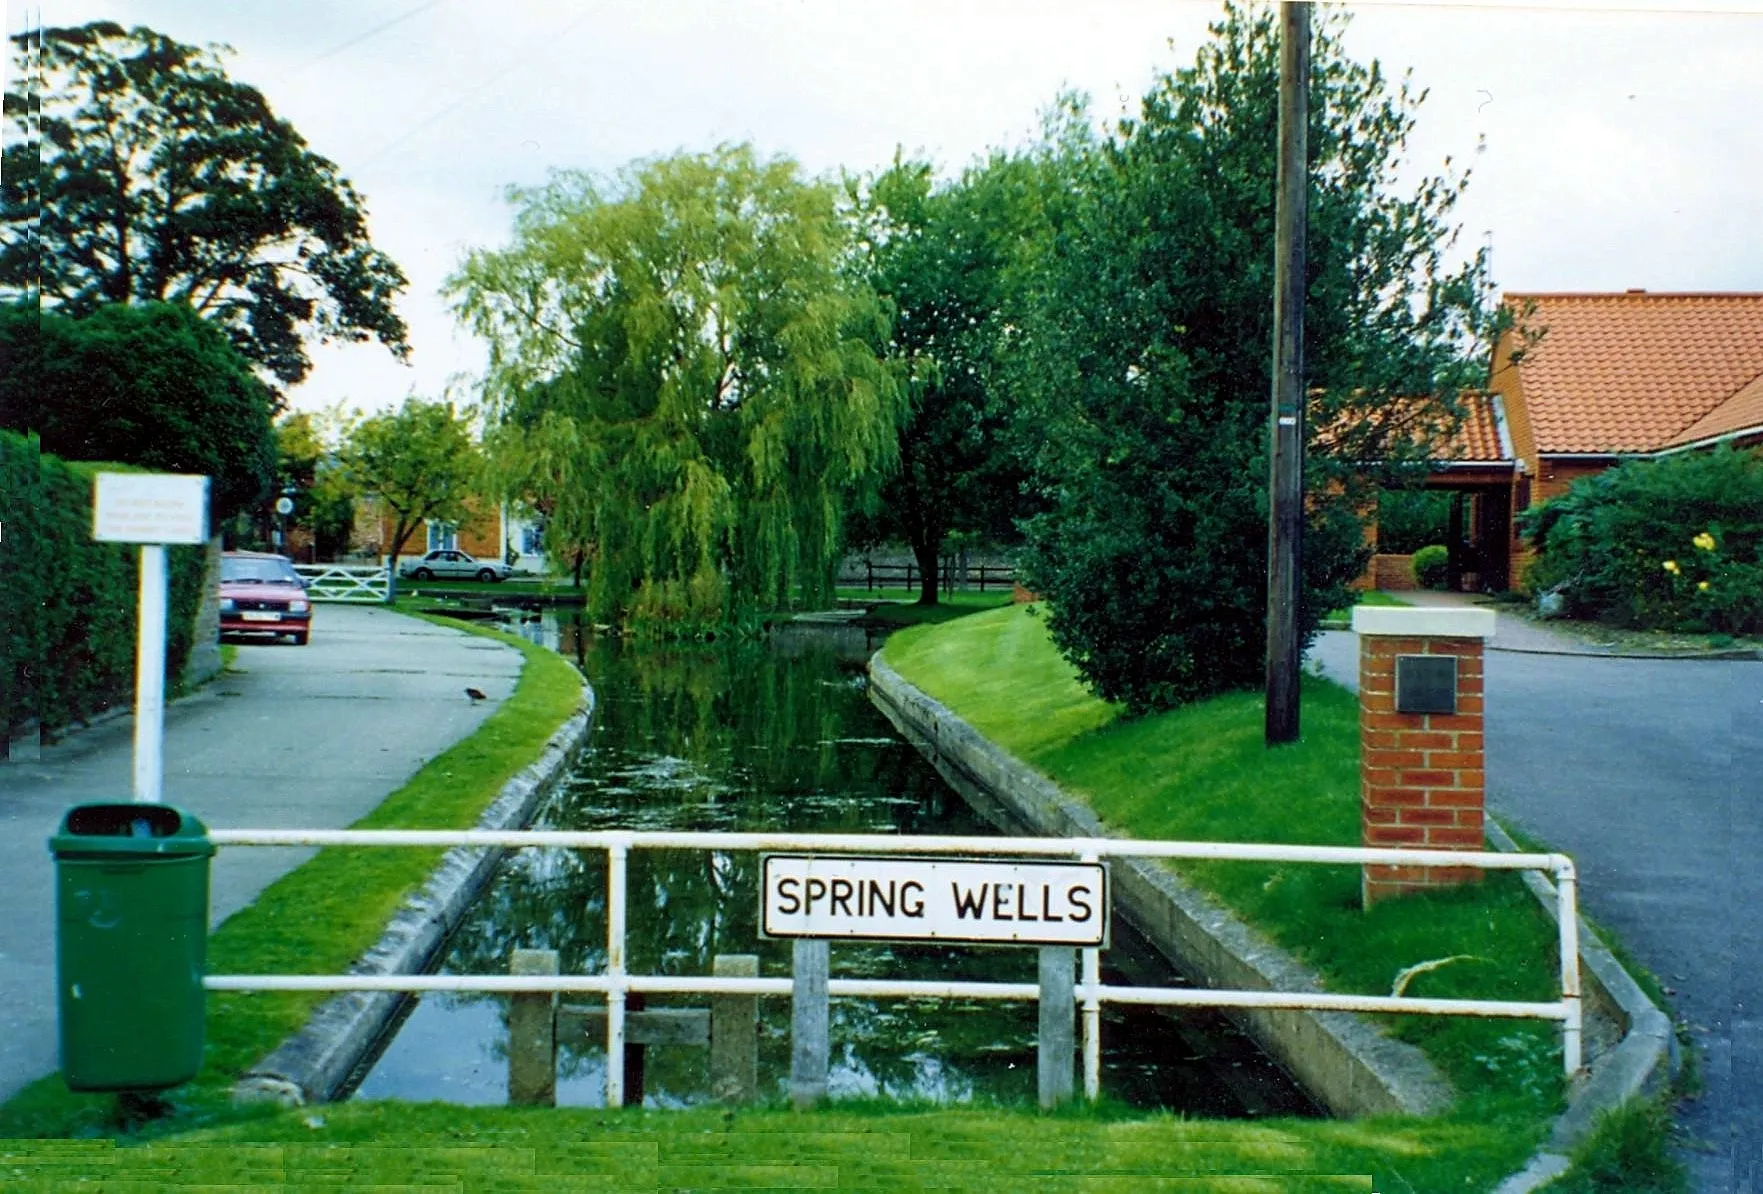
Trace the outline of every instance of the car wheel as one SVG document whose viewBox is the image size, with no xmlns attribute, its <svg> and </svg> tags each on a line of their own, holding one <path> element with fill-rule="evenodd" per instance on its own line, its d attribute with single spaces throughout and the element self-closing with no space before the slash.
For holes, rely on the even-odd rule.
<svg viewBox="0 0 1763 1194">
<path fill-rule="evenodd" d="M 299 646 L 307 645 L 309 636 L 309 632 L 301 632 L 290 635 L 294 645 Z"/>
<path fill-rule="evenodd" d="M 495 571 L 489 568 L 483 568 L 477 574 L 477 579 L 481 582 L 494 582 L 499 579 Z"/>
<path fill-rule="evenodd" d="M 417 568 L 410 574 L 412 579 L 419 581 L 426 581 L 433 578 L 433 573 L 427 568 Z"/>
</svg>

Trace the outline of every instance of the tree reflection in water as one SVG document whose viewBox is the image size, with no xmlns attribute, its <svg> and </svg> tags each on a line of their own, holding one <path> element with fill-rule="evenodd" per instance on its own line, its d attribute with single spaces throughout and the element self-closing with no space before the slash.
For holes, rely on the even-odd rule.
<svg viewBox="0 0 1763 1194">
<path fill-rule="evenodd" d="M 599 699 L 591 743 L 543 811 L 537 827 L 978 834 L 991 832 L 869 703 L 861 669 L 865 642 L 841 659 L 836 638 L 800 636 L 783 649 L 750 643 L 718 648 L 637 646 L 577 635 L 568 626 L 559 646 L 579 661 Z M 831 1090 L 908 1099 L 1030 1101 L 1035 1096 L 1035 1006 L 1002 1002 L 834 1000 Z M 788 976 L 791 945 L 758 938 L 758 857 L 750 852 L 640 851 L 630 854 L 627 962 L 632 973 L 706 975 L 716 954 L 758 953 L 764 976 Z M 564 973 L 596 973 L 605 967 L 605 860 L 600 852 L 529 850 L 511 856 L 456 935 L 442 969 L 452 973 L 505 974 L 514 947 L 555 949 Z M 1308 1105 L 1290 1088 L 1242 1100 L 1218 1080 L 1220 1067 L 1272 1069 L 1233 1041 L 1220 1042 L 1160 1014 L 1140 1010 L 1106 1015 L 1104 1089 L 1110 1096 L 1199 1114 L 1242 1115 L 1248 1109 L 1304 1114 Z M 361 1095 L 500 1102 L 505 1092 L 506 1004 L 500 997 L 460 995 L 425 998 L 361 1086 Z M 1034 981 L 1033 950 L 834 943 L 834 976 Z M 650 1048 L 644 1082 L 649 1105 L 680 1105 L 708 1097 L 705 1049 Z M 560 1052 L 559 1102 L 599 1103 L 603 1096 L 603 1045 L 574 1040 Z M 788 1072 L 788 999 L 761 999 L 761 1088 L 781 1092 Z M 704 1006 L 705 997 L 652 998 L 650 1006 Z"/>
</svg>

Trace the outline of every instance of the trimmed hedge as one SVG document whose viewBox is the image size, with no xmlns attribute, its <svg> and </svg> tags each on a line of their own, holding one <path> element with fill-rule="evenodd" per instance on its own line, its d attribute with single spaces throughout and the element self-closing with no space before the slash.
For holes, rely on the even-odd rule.
<svg viewBox="0 0 1763 1194">
<path fill-rule="evenodd" d="M 1449 550 L 1445 545 L 1432 544 L 1421 548 L 1412 554 L 1411 568 L 1414 579 L 1423 589 L 1441 590 L 1447 587 L 1449 568 Z"/>
<path fill-rule="evenodd" d="M 131 699 L 134 680 L 138 551 L 127 545 L 94 542 L 91 538 L 93 478 L 97 471 L 131 471 L 126 466 L 71 463 L 41 452 L 36 438 L 0 430 L 0 727 L 7 731 L 33 720 L 51 732 Z M 201 547 L 175 547 L 168 552 L 169 587 L 167 678 L 180 675 L 192 645 L 195 615 L 204 582 L 205 552 Z"/>
</svg>

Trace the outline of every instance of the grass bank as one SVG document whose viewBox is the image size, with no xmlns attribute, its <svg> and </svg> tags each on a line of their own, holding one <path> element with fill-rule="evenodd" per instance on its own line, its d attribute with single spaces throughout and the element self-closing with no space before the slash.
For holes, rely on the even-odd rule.
<svg viewBox="0 0 1763 1194">
<path fill-rule="evenodd" d="M 53 1149 L 0 1142 L 0 1182 L 47 1190 L 97 1173 L 120 1188 L 165 1188 L 174 1180 L 213 1189 L 298 1189 L 373 1184 L 383 1188 L 519 1191 L 814 1189 L 881 1191 L 1181 1191 L 1186 1194 L 1338 1194 L 1343 1191 L 1421 1194 L 1487 1188 L 1499 1161 L 1489 1158 L 1468 1175 L 1452 1159 L 1464 1150 L 1463 1129 L 1443 1121 L 1224 1124 L 1103 1108 L 1055 1114 L 983 1108 L 933 1109 L 841 1104 L 809 1115 L 771 1107 L 674 1111 L 532 1110 L 381 1103 L 351 1103 L 279 1113 L 124 1149 L 107 1141 L 61 1142 Z"/>
<path fill-rule="evenodd" d="M 1131 720 L 1084 689 L 1029 608 L 982 613 L 946 626 L 902 631 L 889 642 L 884 655 L 902 676 L 942 701 L 984 734 L 1081 798 L 1113 829 L 1140 838 L 1357 845 L 1360 829 L 1356 698 L 1338 686 L 1307 676 L 1303 691 L 1303 740 L 1271 752 L 1263 746 L 1263 702 L 1258 693 L 1237 693 L 1161 715 Z M 1318 971 L 1334 990 L 1387 994 L 1406 969 L 1449 958 L 1407 982 L 1411 996 L 1545 1001 L 1556 996 L 1554 929 L 1513 875 L 1494 874 L 1475 886 L 1360 908 L 1358 869 L 1351 867 L 1212 863 L 1183 865 L 1180 870 Z M 1492 1154 L 1518 1164 L 1530 1152 L 1563 1099 L 1557 1033 L 1538 1022 L 1390 1016 L 1389 1031 L 1423 1049 L 1452 1081 L 1460 1096 L 1447 1121 L 1463 1132 L 1455 1161 L 1472 1180 Z M 1460 1178 L 1451 1188 L 1478 1188 Z"/>
<path fill-rule="evenodd" d="M 334 973 L 342 971 L 377 940 L 399 905 L 426 880 L 444 851 L 331 848 L 271 885 L 258 899 L 225 921 L 209 939 L 208 968 L 213 973 Z M 525 660 L 513 694 L 470 736 L 436 757 L 352 828 L 470 828 L 508 781 L 537 757 L 546 741 L 580 706 L 583 680 L 573 667 L 557 654 L 500 631 L 441 619 L 432 620 L 499 640 L 521 651 Z M 299 1028 L 325 996 L 318 994 L 210 993 L 203 1070 L 193 1082 L 172 1092 L 175 1116 L 153 1129 L 161 1132 L 239 1114 L 229 1107 L 226 1093 L 236 1076 Z M 114 1097 L 71 1094 L 56 1074 L 26 1087 L 0 1108 L 0 1137 L 66 1137 L 110 1131 Z"/>
</svg>

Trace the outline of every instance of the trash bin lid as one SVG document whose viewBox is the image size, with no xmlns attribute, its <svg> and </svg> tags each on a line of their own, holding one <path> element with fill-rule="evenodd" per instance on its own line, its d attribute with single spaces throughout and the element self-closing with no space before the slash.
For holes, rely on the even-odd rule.
<svg viewBox="0 0 1763 1194">
<path fill-rule="evenodd" d="M 216 849 L 207 836 L 207 828 L 198 818 L 168 805 L 135 802 L 81 804 L 70 809 L 48 844 L 53 857 L 60 858 L 139 856 L 156 857 L 211 856 Z"/>
</svg>

